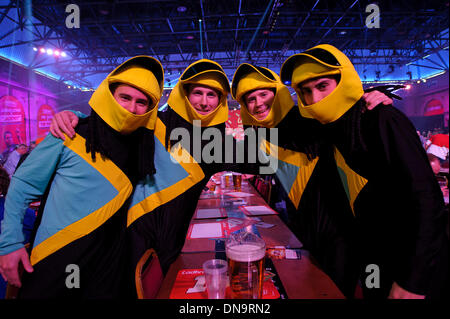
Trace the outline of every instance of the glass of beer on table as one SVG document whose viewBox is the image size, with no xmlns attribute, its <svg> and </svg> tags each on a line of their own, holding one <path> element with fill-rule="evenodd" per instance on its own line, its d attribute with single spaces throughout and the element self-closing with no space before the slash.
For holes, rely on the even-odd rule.
<svg viewBox="0 0 450 319">
<path fill-rule="evenodd" d="M 226 254 L 228 261 L 228 272 L 230 281 L 231 295 L 232 299 L 261 299 L 263 291 L 264 267 L 264 261 L 266 249 L 265 242 L 255 234 L 247 232 L 232 234 L 226 243 Z"/>
<path fill-rule="evenodd" d="M 242 174 L 238 173 L 233 173 L 233 183 L 236 190 L 239 191 L 241 190 L 242 178 Z"/>
</svg>

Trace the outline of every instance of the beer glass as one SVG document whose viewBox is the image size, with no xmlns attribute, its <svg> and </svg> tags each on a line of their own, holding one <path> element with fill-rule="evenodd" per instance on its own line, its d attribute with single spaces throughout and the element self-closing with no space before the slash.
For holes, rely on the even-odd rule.
<svg viewBox="0 0 450 319">
<path fill-rule="evenodd" d="M 230 280 L 231 296 L 234 299 L 261 299 L 263 291 L 264 265 L 264 260 L 266 247 L 264 241 L 253 233 L 244 232 L 236 235 L 232 234 L 231 238 L 226 243 L 226 254 L 228 261 L 228 271 Z"/>
<path fill-rule="evenodd" d="M 230 185 L 230 175 L 224 175 L 225 183 L 225 187 L 231 186 Z"/>
<path fill-rule="evenodd" d="M 233 183 L 236 190 L 239 191 L 241 190 L 242 179 L 242 175 L 238 173 L 233 173 Z"/>
</svg>

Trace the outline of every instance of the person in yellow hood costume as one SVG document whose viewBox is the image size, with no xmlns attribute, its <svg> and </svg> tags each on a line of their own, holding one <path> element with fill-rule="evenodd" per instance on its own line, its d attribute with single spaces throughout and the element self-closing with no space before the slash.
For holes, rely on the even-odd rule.
<svg viewBox="0 0 450 319">
<path fill-rule="evenodd" d="M 281 81 L 276 73 L 266 68 L 244 63 L 236 69 L 232 83 L 232 95 L 241 105 L 240 111 L 244 127 L 267 128 L 276 128 L 278 132 L 278 146 L 271 143 L 270 148 L 275 149 L 278 162 L 272 194 L 278 197 L 274 201 L 284 201 L 286 207 L 285 220 L 287 224 L 300 240 L 306 249 L 311 252 L 320 265 L 347 297 L 353 296 L 357 280 L 354 257 L 352 234 L 353 216 L 338 174 L 331 147 L 314 135 L 315 120 L 303 118 L 299 113 L 288 89 Z M 392 102 L 389 98 L 379 92 L 368 93 L 367 99 L 373 103 Z"/>
<path fill-rule="evenodd" d="M 121 281 L 123 277 L 126 222 L 130 196 L 138 180 L 155 173 L 153 162 L 153 132 L 158 104 L 163 90 L 163 69 L 158 60 L 147 56 L 138 56 L 124 62 L 109 74 L 93 94 L 89 102 L 92 109 L 90 116 L 80 121 L 73 139 L 60 140 L 49 134 L 33 151 L 18 169 L 12 178 L 5 206 L 5 212 L 0 239 L 0 273 L 12 285 L 21 287 L 18 298 L 117 298 L 121 293 Z M 30 202 L 38 200 L 42 196 L 37 232 L 33 233 L 30 256 L 23 244 L 22 223 L 24 213 Z M 19 263 L 26 269 L 21 280 L 18 273 Z"/>
<path fill-rule="evenodd" d="M 408 298 L 441 297 L 448 292 L 448 236 L 445 231 L 447 214 L 440 191 L 415 128 L 405 115 L 392 106 L 379 107 L 370 112 L 362 112 L 361 98 L 363 94 L 362 84 L 356 71 L 346 55 L 331 45 L 323 44 L 287 58 L 280 71 L 282 81 L 289 81 L 297 94 L 299 111 L 304 117 L 314 119 L 321 123 L 320 129 L 324 138 L 335 146 L 335 156 L 346 187 L 357 225 L 357 241 L 361 264 L 361 281 L 366 298 Z"/>
</svg>

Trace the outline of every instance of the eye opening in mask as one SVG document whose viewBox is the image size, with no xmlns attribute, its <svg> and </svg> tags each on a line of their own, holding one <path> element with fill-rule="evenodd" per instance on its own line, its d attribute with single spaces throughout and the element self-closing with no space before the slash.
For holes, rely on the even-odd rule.
<svg viewBox="0 0 450 319">
<path fill-rule="evenodd" d="M 115 71 L 113 75 L 120 73 L 126 69 L 134 66 L 137 67 L 142 67 L 151 71 L 157 80 L 161 87 L 164 79 L 164 72 L 161 65 L 157 60 L 153 58 L 151 59 L 147 57 L 142 56 L 138 56 L 128 61 L 121 66 Z"/>
<path fill-rule="evenodd" d="M 181 78 L 181 80 L 184 80 L 190 78 L 195 75 L 204 71 L 210 70 L 214 70 L 218 71 L 223 72 L 223 69 L 219 66 L 213 63 L 204 61 L 206 62 L 201 62 L 194 65 L 188 68 L 184 73 Z"/>
<path fill-rule="evenodd" d="M 340 64 L 333 54 L 332 54 L 326 50 L 319 48 L 314 48 L 316 49 L 312 49 L 302 52 L 304 53 L 314 57 L 323 62 L 330 65 L 336 66 L 340 66 Z"/>
<path fill-rule="evenodd" d="M 109 84 L 109 88 L 112 95 L 114 96 L 114 94 L 117 88 L 121 85 L 126 85 L 134 88 L 138 90 L 143 93 L 146 97 L 148 101 L 148 103 L 147 108 L 148 106 L 147 112 L 153 109 L 156 104 L 156 101 L 150 96 L 146 93 L 144 92 L 140 89 L 131 85 L 125 83 L 119 82 L 114 82 Z"/>
<path fill-rule="evenodd" d="M 253 65 L 247 64 L 243 64 L 239 69 L 235 76 L 234 77 L 232 84 L 232 95 L 236 97 L 236 92 L 238 84 L 241 79 L 241 78 L 250 73 L 255 72 L 255 68 L 257 70 L 266 77 L 273 81 L 275 81 L 276 80 L 272 73 L 267 69 L 262 67 L 258 67 Z"/>
</svg>

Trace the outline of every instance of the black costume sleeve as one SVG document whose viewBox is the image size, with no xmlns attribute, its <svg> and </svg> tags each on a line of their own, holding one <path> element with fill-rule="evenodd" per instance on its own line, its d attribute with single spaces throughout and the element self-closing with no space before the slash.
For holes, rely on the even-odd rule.
<svg viewBox="0 0 450 319">
<path fill-rule="evenodd" d="M 393 278 L 400 286 L 409 291 L 423 295 L 428 289 L 430 280 L 435 267 L 447 244 L 445 229 L 446 212 L 441 191 L 429 164 L 427 156 L 421 144 L 415 128 L 405 115 L 391 106 L 383 106 L 365 114 L 368 124 L 363 132 L 367 138 L 369 155 L 376 159 L 375 165 L 379 165 L 377 170 L 384 179 L 386 195 L 390 199 L 391 215 L 384 222 L 390 226 L 393 231 L 389 243 L 394 249 L 392 265 L 394 265 Z M 380 188 L 382 181 L 376 185 Z M 380 228 L 380 235 L 384 236 Z"/>
</svg>

